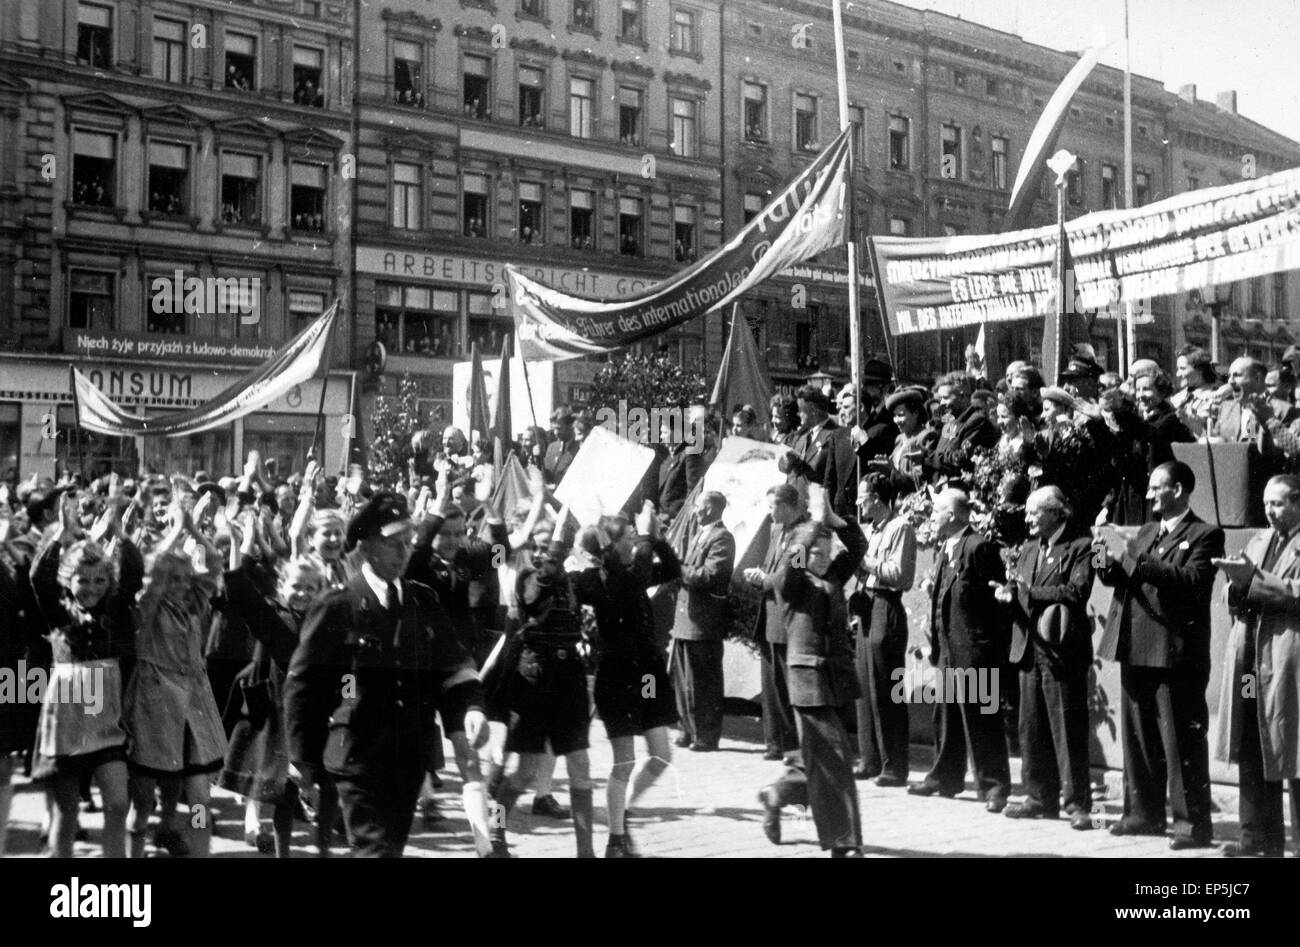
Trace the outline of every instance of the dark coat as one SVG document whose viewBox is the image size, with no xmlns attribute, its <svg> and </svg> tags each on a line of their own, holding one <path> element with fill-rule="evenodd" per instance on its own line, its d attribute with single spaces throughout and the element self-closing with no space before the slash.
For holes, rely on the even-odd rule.
<svg viewBox="0 0 1300 947">
<path fill-rule="evenodd" d="M 688 494 L 704 476 L 705 462 L 702 452 L 683 446 L 673 448 L 658 467 L 657 476 L 658 490 L 655 509 L 670 522 L 679 513 Z"/>
<path fill-rule="evenodd" d="M 996 446 L 1000 436 L 997 426 L 977 407 L 972 404 L 951 425 L 945 424 L 938 441 L 931 452 L 922 461 L 927 472 L 936 477 L 956 477 L 972 466 L 971 455 L 975 449 Z"/>
<path fill-rule="evenodd" d="M 1005 571 L 996 544 L 968 529 L 956 543 L 951 561 L 946 558 L 941 542 L 936 553 L 937 573 L 931 594 L 930 659 L 935 665 L 939 662 L 941 640 L 948 657 L 948 666 L 955 668 L 999 667 L 1007 661 L 1008 645 L 1004 621 L 989 582 L 1003 582 Z"/>
<path fill-rule="evenodd" d="M 548 444 L 543 464 L 544 475 L 547 483 L 553 485 L 558 484 L 570 466 L 580 447 L 580 443 L 575 439 L 568 440 L 567 444 L 558 440 L 553 440 Z"/>
<path fill-rule="evenodd" d="M 1070 668 L 1087 667 L 1093 656 L 1091 627 L 1086 608 L 1093 584 L 1093 573 L 1091 536 L 1067 527 L 1058 541 L 1049 548 L 1045 560 L 1038 562 L 1040 545 L 1037 539 L 1026 540 L 1014 569 L 1020 581 L 1017 596 L 1009 606 L 1012 620 L 1009 659 L 1012 665 L 1031 662 L 1035 648 Z"/>
<path fill-rule="evenodd" d="M 894 447 L 899 432 L 891 413 L 882 406 L 862 414 L 860 420 L 866 439 L 856 447 L 856 454 L 865 468 L 867 462 L 879 456 L 888 456 Z"/>
<path fill-rule="evenodd" d="M 614 549 L 607 550 L 598 568 L 593 567 L 571 576 L 572 587 L 578 603 L 593 607 L 599 632 L 598 650 L 603 658 L 610 655 L 637 656 L 657 652 L 654 620 L 647 588 L 674 580 L 680 576 L 680 561 L 667 541 L 641 536 L 634 541 L 630 563 L 624 564 Z"/>
<path fill-rule="evenodd" d="M 785 556 L 772 581 L 786 607 L 787 650 L 786 657 L 786 677 L 791 707 L 839 707 L 857 699 L 860 695 L 847 628 L 847 615 L 842 588 L 795 565 L 791 557 Z"/>
<path fill-rule="evenodd" d="M 829 418 L 815 433 L 811 429 L 801 432 L 793 444 L 789 477 L 792 481 L 799 478 L 823 487 L 835 512 L 842 516 L 850 515 L 856 501 L 856 455 L 847 429 L 840 427 L 833 418 Z"/>
<path fill-rule="evenodd" d="M 718 521 L 701 528 L 693 538 L 682 561 L 681 588 L 677 595 L 672 637 L 690 641 L 721 641 L 726 633 L 729 619 L 729 595 L 735 563 L 736 550 L 734 536 Z"/>
<path fill-rule="evenodd" d="M 416 582 L 402 581 L 403 601 L 397 617 L 386 611 L 360 573 L 342 589 L 331 592 L 316 604 L 305 619 L 300 641 L 292 657 L 285 687 L 288 742 L 291 760 L 324 767 L 340 777 L 385 776 L 396 768 L 400 759 L 428 762 L 438 708 L 483 709 L 482 690 L 471 660 L 453 634 L 449 620 L 431 589 Z"/>
<path fill-rule="evenodd" d="M 1210 606 L 1216 570 L 1210 559 L 1224 556 L 1224 532 L 1219 528 L 1206 523 L 1190 511 L 1167 538 L 1159 539 L 1159 521 L 1147 523 L 1136 535 L 1123 558 L 1098 572 L 1099 579 L 1116 592 L 1097 651 L 1099 657 L 1136 666 L 1207 671 L 1210 665 Z"/>
</svg>

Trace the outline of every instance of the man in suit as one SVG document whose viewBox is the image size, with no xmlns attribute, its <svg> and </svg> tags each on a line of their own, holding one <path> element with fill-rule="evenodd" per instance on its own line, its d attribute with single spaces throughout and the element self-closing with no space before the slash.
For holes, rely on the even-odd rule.
<svg viewBox="0 0 1300 947">
<path fill-rule="evenodd" d="M 543 463 L 543 468 L 547 484 L 553 486 L 560 482 L 576 455 L 580 445 L 575 436 L 573 412 L 566 406 L 560 406 L 553 411 L 551 417 L 551 429 L 552 439 L 547 448 Z"/>
<path fill-rule="evenodd" d="M 1074 528 L 1065 494 L 1055 485 L 1035 489 L 1027 500 L 1025 517 L 1030 541 L 1025 543 L 1007 582 L 996 589 L 995 597 L 1009 609 L 1013 621 L 1009 661 L 1019 672 L 1019 738 L 1027 800 L 1006 808 L 1007 817 L 1025 819 L 1057 819 L 1063 801 L 1073 830 L 1092 829 L 1088 734 L 1088 673 L 1092 659 L 1091 626 L 1085 609 L 1093 583 L 1091 534 Z"/>
<path fill-rule="evenodd" d="M 910 795 L 953 797 L 964 789 L 968 744 L 979 794 L 990 813 L 1004 811 L 1011 784 L 1007 749 L 996 691 L 997 678 L 1007 658 L 1007 645 L 992 588 L 1006 575 L 996 546 L 970 528 L 971 501 L 965 490 L 949 485 L 934 501 L 932 519 L 938 544 L 936 572 L 931 593 L 930 662 L 936 666 L 942 690 L 934 708 L 935 762 L 923 782 L 909 787 Z M 982 677 L 988 686 L 971 686 Z"/>
<path fill-rule="evenodd" d="M 671 676 L 676 697 L 681 733 L 675 744 L 699 752 L 716 751 L 722 733 L 724 701 L 723 640 L 728 624 L 728 601 L 735 562 L 735 539 L 720 519 L 727 503 L 724 495 L 715 491 L 700 492 L 695 507 L 698 529 L 690 542 L 682 562 L 681 587 L 677 594 L 672 636 Z"/>
<path fill-rule="evenodd" d="M 1268 481 L 1264 494 L 1265 514 L 1271 527 L 1257 533 L 1240 556 L 1214 561 L 1230 580 L 1227 595 L 1233 621 L 1220 691 L 1216 759 L 1239 766 L 1241 840 L 1224 846 L 1224 856 L 1283 857 L 1286 848 L 1283 784 L 1289 782 L 1293 837 L 1300 842 L 1300 617 L 1300 478 L 1282 474 Z"/>
<path fill-rule="evenodd" d="M 877 359 L 867 359 L 862 366 L 863 397 L 859 417 L 855 389 L 851 383 L 841 390 L 838 398 L 839 420 L 841 426 L 847 429 L 857 457 L 861 464 L 860 472 L 865 474 L 867 462 L 878 456 L 887 455 L 893 450 L 898 432 L 892 413 L 884 404 L 888 386 L 892 379 L 892 370 L 888 364 Z"/>
<path fill-rule="evenodd" d="M 284 685 L 288 752 L 302 780 L 311 781 L 315 769 L 322 766 L 335 777 L 350 842 L 356 855 L 364 857 L 400 857 L 405 846 L 429 755 L 436 714 L 463 721 L 467 743 L 477 750 L 488 738 L 482 691 L 472 660 L 458 641 L 434 593 L 426 585 L 402 579 L 412 553 L 413 528 L 402 496 L 379 492 L 359 511 L 348 528 L 347 546 L 358 550 L 360 569 L 344 588 L 327 594 L 307 615 Z"/>
<path fill-rule="evenodd" d="M 820 844 L 835 857 L 860 856 L 861 821 L 852 771 L 852 750 L 842 717 L 843 709 L 859 695 L 848 636 L 843 584 L 864 553 L 865 539 L 855 522 L 842 520 L 829 509 L 829 499 L 816 487 L 810 490 L 817 515 L 800 520 L 793 528 L 775 573 L 747 570 L 748 576 L 776 594 L 786 634 L 782 660 L 790 701 L 797 715 L 801 753 L 801 764 L 789 765 L 781 778 L 761 791 L 758 797 L 765 810 L 763 828 L 770 841 L 780 843 L 780 809 L 786 805 L 806 805 L 811 809 Z M 832 529 L 847 548 L 832 560 Z"/>
<path fill-rule="evenodd" d="M 1000 440 L 998 429 L 985 413 L 971 403 L 970 378 L 963 372 L 951 372 L 940 379 L 935 388 L 935 396 L 939 406 L 937 416 L 945 419 L 938 442 L 923 460 L 923 466 L 932 477 L 959 477 L 972 465 L 971 456 L 974 449 L 994 446 Z"/>
<path fill-rule="evenodd" d="M 856 466 L 852 443 L 845 430 L 830 416 L 830 400 L 820 389 L 806 384 L 795 393 L 803 430 L 793 446 L 792 453 L 783 456 L 779 462 L 779 469 L 793 480 L 801 479 L 824 488 L 835 514 L 852 517 L 856 492 Z"/>
<path fill-rule="evenodd" d="M 1159 465 L 1150 476 L 1147 495 L 1156 519 L 1144 525 L 1126 549 L 1108 532 L 1098 544 L 1096 565 L 1100 581 L 1116 590 L 1097 655 L 1121 663 L 1121 732 L 1125 763 L 1124 817 L 1110 829 L 1114 835 L 1164 835 L 1166 826 L 1166 789 L 1169 785 L 1175 828 L 1170 847 L 1179 849 L 1210 846 L 1212 838 L 1208 760 L 1206 691 L 1210 670 L 1210 602 L 1215 575 L 1212 559 L 1224 555 L 1224 531 L 1201 521 L 1188 506 L 1196 481 L 1191 469 L 1179 461 Z"/>
<path fill-rule="evenodd" d="M 1236 359 L 1230 366 L 1229 379 L 1232 397 L 1219 406 L 1217 421 L 1210 430 L 1221 441 L 1254 444 L 1262 461 L 1256 475 L 1259 482 L 1255 495 L 1261 495 L 1263 481 L 1272 474 L 1284 472 L 1289 460 L 1294 458 L 1297 441 L 1290 428 L 1300 417 L 1300 411 L 1290 402 L 1270 396 L 1266 384 L 1267 369 L 1263 364 L 1249 356 Z"/>
<path fill-rule="evenodd" d="M 665 525 L 670 524 L 680 511 L 687 496 L 703 476 L 705 467 L 703 454 L 704 408 L 691 408 L 691 416 L 681 430 L 674 430 L 668 419 L 662 422 L 660 434 L 661 442 L 668 446 L 668 453 L 658 468 L 657 494 L 655 498 L 655 505 Z"/>
<path fill-rule="evenodd" d="M 766 587 L 756 576 L 774 574 L 784 554 L 792 528 L 807 518 L 804 502 L 797 488 L 788 483 L 773 487 L 767 491 L 771 520 L 767 551 L 761 569 L 746 569 L 745 576 L 752 586 L 763 590 L 756 620 L 754 640 L 759 644 L 761 660 L 761 701 L 766 760 L 775 761 L 798 746 L 795 719 L 789 701 L 784 670 L 786 635 L 783 610 L 774 589 Z"/>
</svg>

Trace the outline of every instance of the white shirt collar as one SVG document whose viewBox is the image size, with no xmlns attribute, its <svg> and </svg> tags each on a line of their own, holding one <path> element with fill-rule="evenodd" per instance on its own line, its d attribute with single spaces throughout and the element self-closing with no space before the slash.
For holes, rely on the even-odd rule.
<svg viewBox="0 0 1300 947">
<path fill-rule="evenodd" d="M 386 608 L 392 607 L 388 600 L 388 584 L 377 575 L 368 562 L 362 562 L 361 573 L 381 604 Z M 401 581 L 397 580 L 393 583 L 397 590 L 398 604 L 402 604 L 404 595 Z"/>
<path fill-rule="evenodd" d="M 952 556 L 956 545 L 966 533 L 970 531 L 972 527 L 965 525 L 945 542 L 945 550 L 950 559 Z"/>
<path fill-rule="evenodd" d="M 1189 515 L 1190 511 L 1189 507 L 1176 517 L 1170 518 L 1162 518 L 1161 523 L 1161 528 L 1164 534 L 1172 533 L 1181 521 Z"/>
</svg>

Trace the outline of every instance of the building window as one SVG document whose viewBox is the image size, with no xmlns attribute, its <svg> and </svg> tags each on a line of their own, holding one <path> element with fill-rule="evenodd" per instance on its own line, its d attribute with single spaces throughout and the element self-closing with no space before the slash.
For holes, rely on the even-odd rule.
<svg viewBox="0 0 1300 947">
<path fill-rule="evenodd" d="M 898 217 L 889 217 L 889 233 L 893 236 L 908 236 L 909 230 L 909 224 L 908 220 Z"/>
<path fill-rule="evenodd" d="M 1000 93 L 1000 89 L 999 80 L 993 77 L 986 77 L 986 94 L 992 98 L 997 98 Z"/>
<path fill-rule="evenodd" d="M 490 118 L 492 114 L 490 94 L 491 60 L 486 57 L 468 55 L 464 57 L 463 80 L 463 111 L 466 116 L 481 119 Z"/>
<path fill-rule="evenodd" d="M 1117 168 L 1113 165 L 1101 164 L 1101 205 L 1103 209 L 1114 209 L 1118 207 Z"/>
<path fill-rule="evenodd" d="M 227 224 L 242 224 L 255 225 L 261 223 L 260 184 L 260 174 L 261 160 L 257 155 L 229 152 L 222 152 L 221 157 L 221 183 L 222 223 Z"/>
<path fill-rule="evenodd" d="M 624 197 L 619 199 L 619 253 L 626 256 L 643 256 L 643 203 L 641 199 Z"/>
<path fill-rule="evenodd" d="M 323 51 L 309 47 L 293 46 L 293 74 L 294 92 L 293 99 L 296 104 L 317 108 L 324 108 L 324 99 L 322 86 L 323 64 Z"/>
<path fill-rule="evenodd" d="M 525 127 L 545 128 L 544 99 L 545 75 L 543 70 L 532 67 L 521 66 L 519 70 L 518 98 L 519 124 Z"/>
<path fill-rule="evenodd" d="M 900 116 L 891 116 L 889 120 L 889 165 L 891 169 L 902 170 L 910 170 L 910 119 Z"/>
<path fill-rule="evenodd" d="M 743 118 L 745 139 L 751 141 L 767 141 L 769 128 L 768 111 L 767 87 L 759 83 L 744 81 L 743 86 Z"/>
<path fill-rule="evenodd" d="M 644 93 L 640 89 L 620 87 L 619 98 L 620 143 L 640 148 L 643 138 L 643 105 Z"/>
<path fill-rule="evenodd" d="M 544 244 L 545 226 L 543 188 L 541 184 L 530 182 L 519 182 L 518 236 L 521 243 L 539 246 Z"/>
<path fill-rule="evenodd" d="M 471 344 L 477 343 L 480 353 L 496 355 L 500 353 L 505 338 L 513 332 L 513 322 L 492 307 L 494 298 L 490 293 L 467 293 L 468 327 L 469 340 Z"/>
<path fill-rule="evenodd" d="M 394 82 L 394 98 L 397 103 L 423 107 L 425 103 L 422 79 L 423 50 L 419 43 L 397 39 L 393 44 L 394 52 L 393 72 Z"/>
<path fill-rule="evenodd" d="M 524 15 L 540 19 L 544 18 L 543 0 L 520 0 L 519 8 L 519 12 Z"/>
<path fill-rule="evenodd" d="M 108 331 L 114 329 L 114 278 L 112 274 L 82 270 L 72 270 L 70 276 L 68 324 L 70 328 L 100 331 Z"/>
<path fill-rule="evenodd" d="M 574 249 L 594 249 L 595 241 L 595 197 L 593 191 L 580 189 L 571 189 L 569 195 L 569 229 L 571 244 Z"/>
<path fill-rule="evenodd" d="M 820 147 L 818 123 L 818 99 L 814 96 L 796 93 L 794 97 L 794 142 L 796 149 L 806 151 L 815 150 Z"/>
<path fill-rule="evenodd" d="M 952 75 L 954 87 L 962 91 L 967 90 L 967 73 L 961 70 L 954 70 Z"/>
<path fill-rule="evenodd" d="M 814 352 L 813 327 L 810 323 L 796 323 L 795 328 L 795 353 L 796 365 L 801 368 L 813 368 L 815 359 Z"/>
<path fill-rule="evenodd" d="M 743 204 L 743 213 L 744 223 L 748 224 L 762 212 L 765 203 L 763 194 L 749 192 L 744 195 Z"/>
<path fill-rule="evenodd" d="M 488 208 L 489 180 L 486 174 L 466 172 L 462 177 L 462 234 L 467 237 L 484 238 L 488 237 Z"/>
<path fill-rule="evenodd" d="M 1006 137 L 993 136 L 991 140 L 991 177 L 994 188 L 1006 189 L 1008 185 L 1008 161 L 1009 141 Z"/>
<path fill-rule="evenodd" d="M 256 41 L 254 37 L 235 33 L 227 33 L 225 40 L 225 61 L 226 67 L 225 86 L 243 91 L 250 91 L 257 89 L 256 74 Z"/>
<path fill-rule="evenodd" d="M 595 11 L 594 0 L 573 0 L 572 9 L 572 25 L 587 30 L 595 30 Z"/>
<path fill-rule="evenodd" d="M 290 320 L 290 332 L 295 335 L 306 327 L 325 311 L 325 293 L 289 290 L 288 309 Z"/>
<path fill-rule="evenodd" d="M 1134 206 L 1143 206 L 1148 202 L 1150 189 L 1150 175 L 1146 172 L 1134 172 Z"/>
<path fill-rule="evenodd" d="M 149 195 L 148 208 L 151 213 L 174 216 L 184 215 L 187 211 L 188 201 L 188 148 L 182 145 L 150 141 L 148 147 L 148 175 Z"/>
<path fill-rule="evenodd" d="M 421 228 L 422 184 L 422 170 L 420 165 L 406 162 L 394 162 L 393 167 L 392 224 L 393 228 L 414 230 Z"/>
<path fill-rule="evenodd" d="M 115 156 L 116 138 L 111 134 L 85 131 L 77 129 L 73 131 L 73 153 L 72 200 L 74 204 L 91 206 L 110 207 L 115 205 Z"/>
<path fill-rule="evenodd" d="M 1274 273 L 1272 282 L 1273 304 L 1271 316 L 1275 319 L 1286 320 L 1289 314 L 1287 308 L 1286 273 Z"/>
<path fill-rule="evenodd" d="M 293 230 L 321 233 L 326 229 L 325 207 L 326 197 L 326 168 L 321 165 L 292 162 L 291 167 L 290 184 L 290 223 Z"/>
<path fill-rule="evenodd" d="M 1187 191 L 1193 191 L 1199 189 L 1199 178 L 1188 174 L 1187 179 Z"/>
<path fill-rule="evenodd" d="M 962 144 L 962 130 L 958 125 L 942 124 L 941 129 L 941 177 L 959 180 L 963 179 Z"/>
<path fill-rule="evenodd" d="M 595 82 L 591 79 L 579 77 L 570 77 L 569 107 L 570 115 L 570 134 L 574 137 L 585 139 L 593 138 L 594 132 Z"/>
<path fill-rule="evenodd" d="M 850 105 L 848 109 L 848 117 L 851 124 L 851 143 L 857 160 L 865 165 L 865 156 L 866 116 L 864 107 Z"/>
<path fill-rule="evenodd" d="M 642 8 L 644 0 L 621 0 L 620 7 L 620 23 L 619 36 L 624 39 L 639 41 L 643 40 L 643 12 Z"/>
<path fill-rule="evenodd" d="M 691 11 L 675 7 L 672 12 L 672 20 L 670 42 L 671 51 L 693 54 L 697 52 L 697 46 L 695 20 L 695 14 Z"/>
<path fill-rule="evenodd" d="M 696 100 L 673 97 L 671 101 L 670 149 L 681 158 L 693 158 L 698 156 L 698 140 L 696 119 L 697 111 Z"/>
<path fill-rule="evenodd" d="M 182 22 L 155 18 L 153 25 L 151 73 L 153 78 L 161 81 L 174 82 L 184 82 L 186 25 Z"/>
<path fill-rule="evenodd" d="M 256 450 L 267 462 L 274 461 L 276 472 L 285 477 L 292 471 L 302 472 L 306 467 L 308 453 L 316 439 L 316 418 L 310 415 L 264 412 L 258 412 L 247 417 L 243 423 L 243 439 L 245 451 Z"/>
<path fill-rule="evenodd" d="M 171 311 L 159 311 L 152 303 L 154 296 L 154 287 L 156 282 L 161 280 L 165 286 L 171 283 L 171 274 L 156 273 L 146 275 L 144 280 L 145 298 L 152 302 L 146 307 L 145 332 L 152 334 L 160 334 L 183 335 L 189 331 L 187 316 L 184 307 L 173 308 L 170 304 L 166 309 Z M 237 306 L 240 298 L 237 294 L 227 297 L 218 289 L 222 302 L 229 298 L 233 305 Z"/>
<path fill-rule="evenodd" d="M 428 288 L 377 283 L 375 289 L 376 330 L 378 339 L 392 352 L 433 357 L 455 357 L 460 354 L 459 335 L 459 295 L 453 291 L 432 290 Z"/>
<path fill-rule="evenodd" d="M 686 263 L 691 263 L 696 261 L 698 254 L 697 231 L 697 212 L 695 207 L 678 205 L 674 209 L 674 257 L 677 262 Z"/>
<path fill-rule="evenodd" d="M 112 8 L 85 3 L 79 3 L 77 13 L 78 20 L 77 35 L 77 60 L 93 67 L 110 68 L 112 64 Z"/>
<path fill-rule="evenodd" d="M 1084 175 L 1084 161 L 1080 157 L 1076 162 L 1074 168 L 1068 172 L 1066 178 L 1067 200 L 1070 206 L 1082 206 L 1085 202 Z"/>
</svg>

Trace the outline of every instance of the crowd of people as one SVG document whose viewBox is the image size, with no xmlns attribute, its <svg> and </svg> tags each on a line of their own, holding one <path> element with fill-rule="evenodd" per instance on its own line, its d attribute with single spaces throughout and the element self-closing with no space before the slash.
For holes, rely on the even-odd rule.
<svg viewBox="0 0 1300 947">
<path fill-rule="evenodd" d="M 1185 349 L 1174 376 L 1139 360 L 1125 379 L 1109 373 L 1080 345 L 1053 387 L 1022 361 L 993 385 L 973 363 L 926 386 L 895 385 L 889 364 L 868 359 L 859 390 L 807 387 L 772 398 L 766 426 L 752 405 L 687 410 L 693 425 L 663 425 L 651 466 L 621 512 L 582 526 L 554 496 L 596 417 L 558 407 L 548 428 L 526 427 L 511 448 L 529 484 L 521 499 L 502 492 L 502 466 L 487 441 L 454 428 L 417 435 L 408 477 L 385 489 L 368 485 L 360 468 L 333 479 L 312 460 L 301 474 L 276 480 L 254 453 L 238 477 L 76 477 L 0 485 L 0 667 L 46 675 L 39 702 L 0 701 L 0 828 L 7 824 L 12 773 L 23 767 L 47 794 L 49 851 L 72 855 L 81 810 L 98 786 L 104 855 L 206 854 L 213 784 L 243 798 L 245 841 L 263 853 L 289 856 L 295 820 L 312 821 L 317 853 L 328 855 L 342 831 L 355 856 L 401 856 L 416 816 L 435 824 L 446 742 L 461 778 L 461 801 L 480 857 L 509 857 L 511 813 L 531 787 L 534 814 L 571 822 L 579 858 L 596 855 L 590 736 L 593 702 L 613 751 L 605 786 L 607 858 L 634 856 L 635 803 L 669 767 L 674 749 L 716 752 L 724 729 L 723 645 L 743 614 L 760 662 L 765 757 L 785 767 L 759 794 L 766 837 L 779 844 L 783 806 L 809 806 L 822 848 L 841 858 L 862 853 L 857 778 L 927 797 L 963 792 L 969 763 L 988 812 L 1095 829 L 1089 761 L 1091 674 L 1095 657 L 1120 664 L 1125 806 L 1111 833 L 1165 835 L 1171 807 L 1173 849 L 1211 846 L 1208 710 L 1212 585 L 1223 571 L 1234 628 L 1224 669 L 1217 756 L 1240 765 L 1242 837 L 1228 855 L 1281 855 L 1285 849 L 1284 782 L 1300 797 L 1300 650 L 1293 616 L 1300 602 L 1300 414 L 1291 403 L 1294 375 L 1239 358 L 1222 378 L 1203 350 Z M 1196 476 L 1172 445 L 1195 440 L 1247 443 L 1266 527 L 1238 555 L 1226 556 L 1224 531 L 1190 511 Z M 730 497 L 703 487 L 721 440 L 735 435 L 784 445 L 757 565 L 736 572 L 744 553 L 724 523 Z M 909 715 L 899 673 L 918 657 L 949 683 L 934 704 L 934 765 L 910 786 Z M 1087 607 L 1095 580 L 1113 589 L 1113 604 L 1095 650 Z M 903 595 L 919 583 L 931 603 L 914 643 Z M 555 800 L 550 783 L 559 757 L 566 761 L 570 808 Z M 1012 804 L 1009 755 L 1022 756 L 1024 800 Z M 933 550 L 931 574 L 917 576 L 921 548 Z"/>
</svg>

